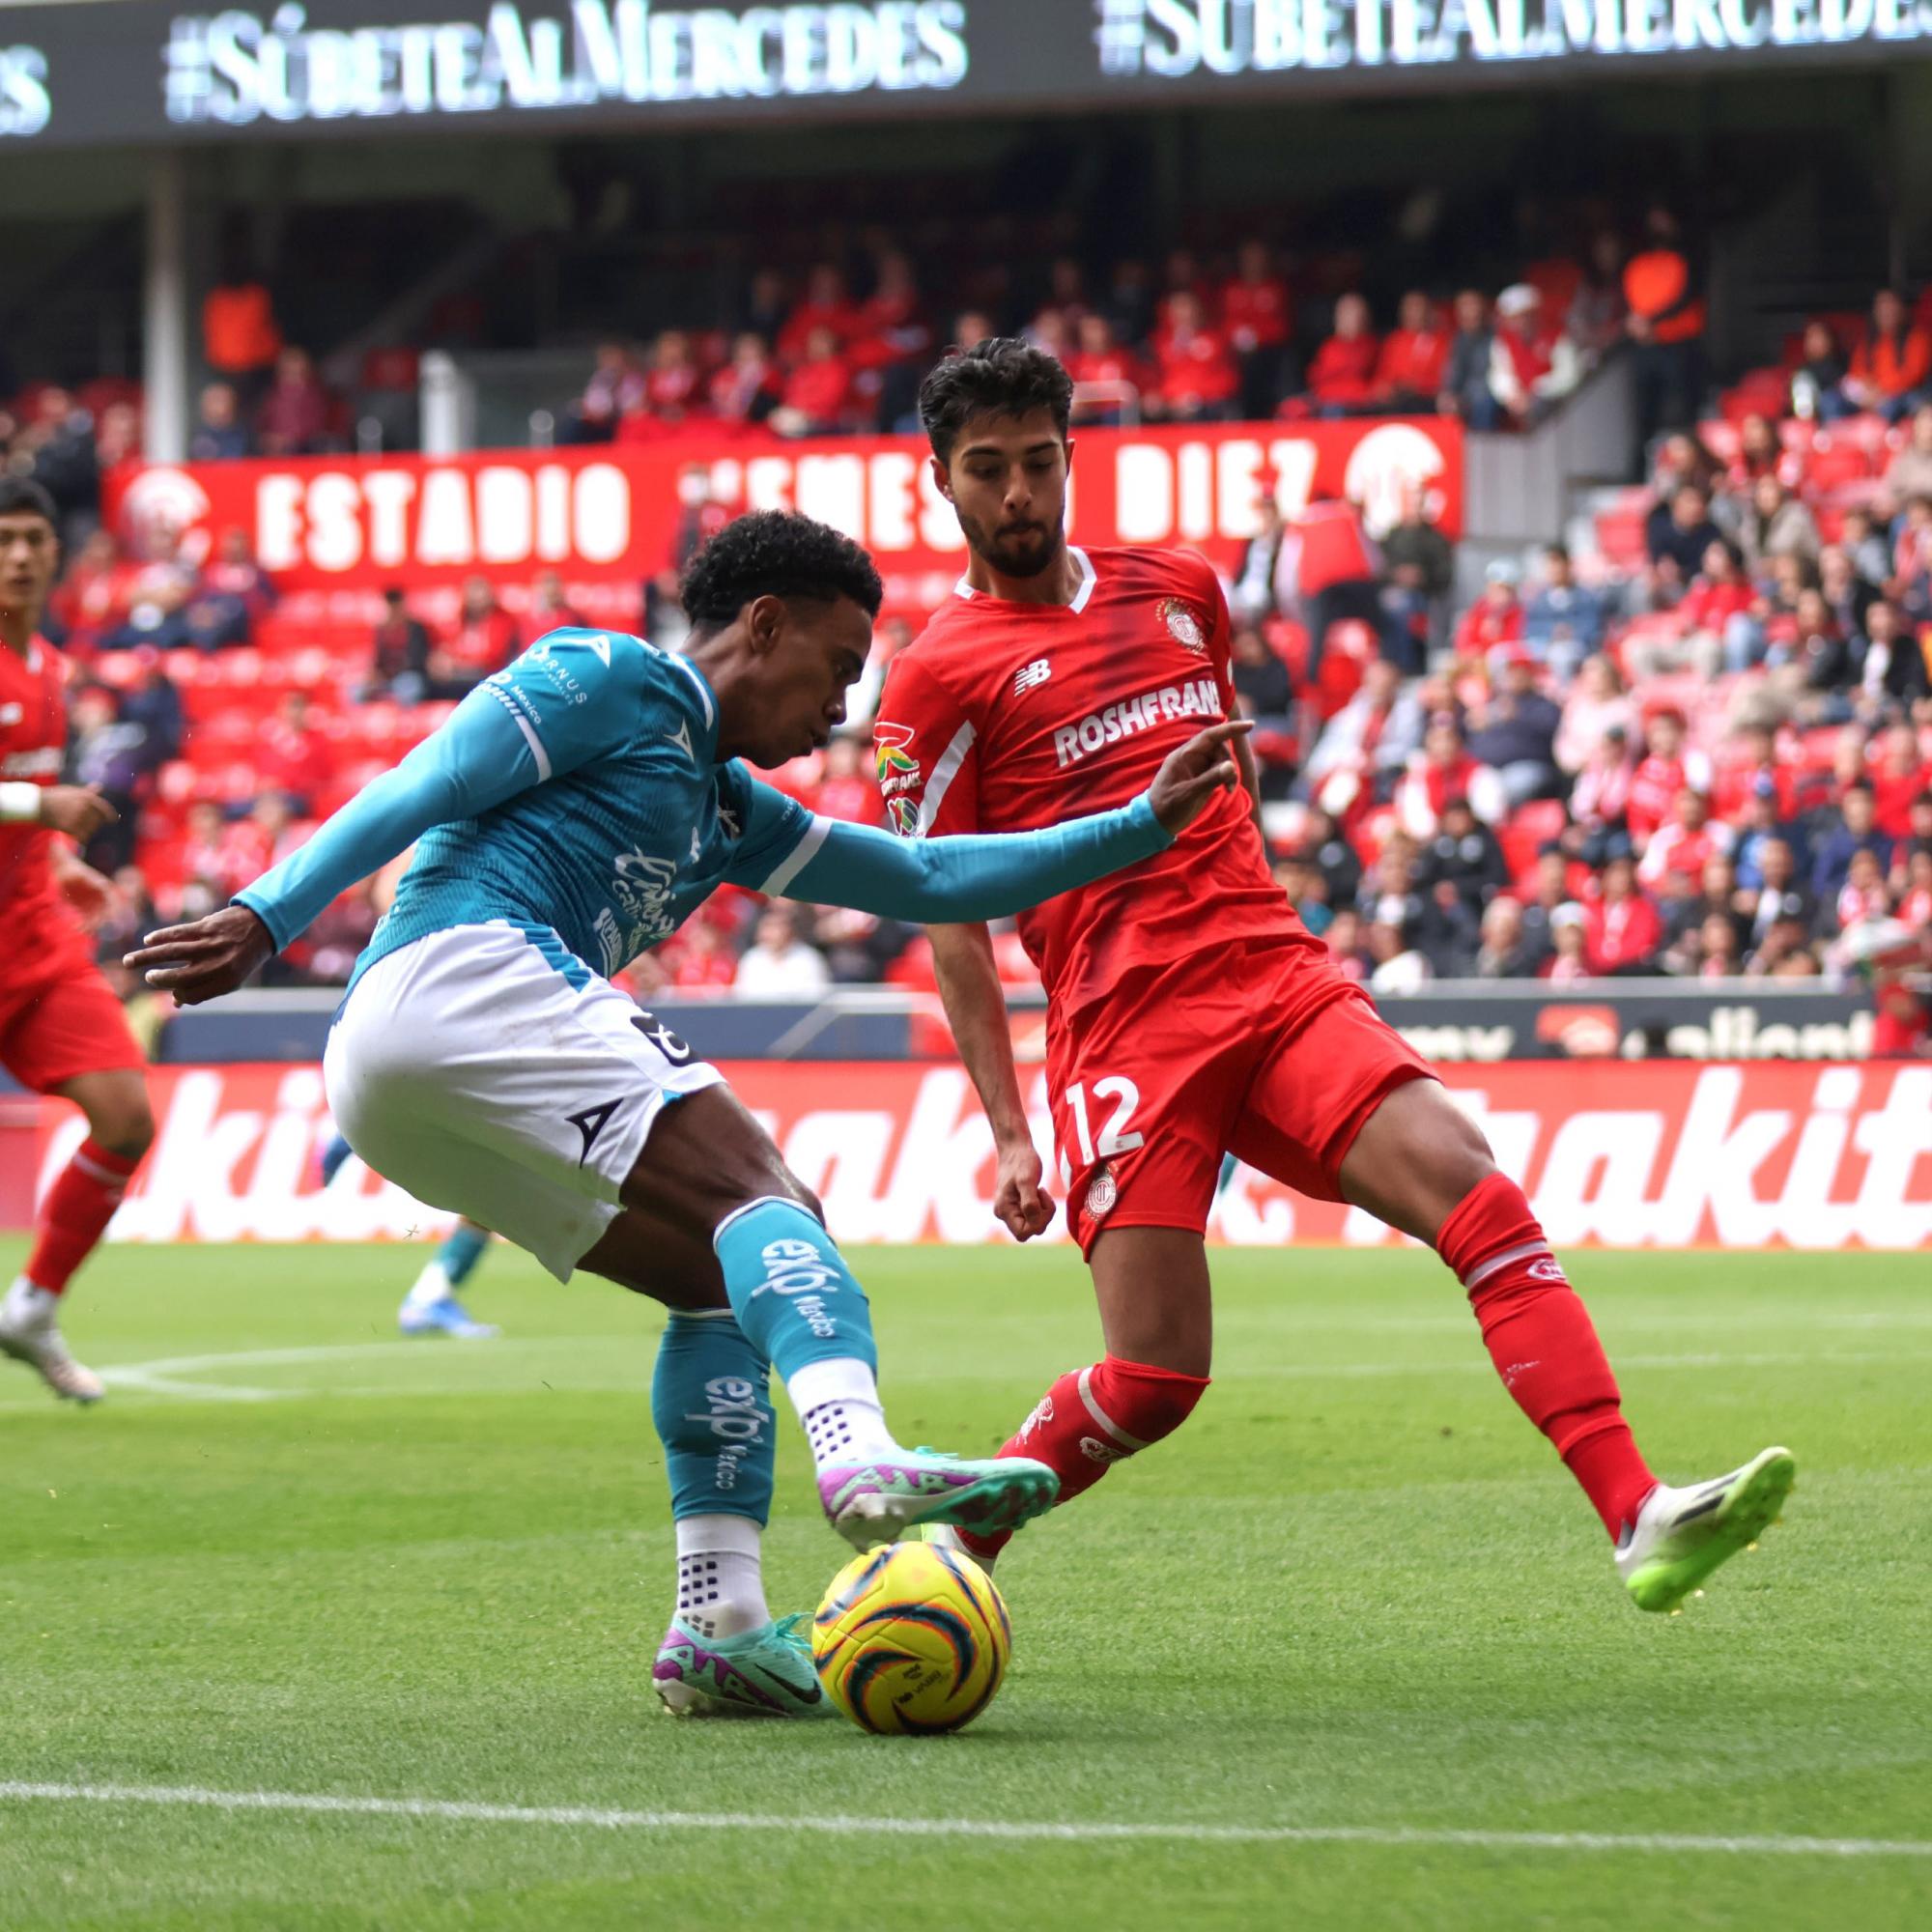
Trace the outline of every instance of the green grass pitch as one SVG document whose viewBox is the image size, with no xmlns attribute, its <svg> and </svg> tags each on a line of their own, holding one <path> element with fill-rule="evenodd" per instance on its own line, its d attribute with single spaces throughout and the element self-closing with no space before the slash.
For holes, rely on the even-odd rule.
<svg viewBox="0 0 1932 1932">
<path fill-rule="evenodd" d="M 1017 1543 L 1002 1574 L 1017 1629 L 1013 1676 L 980 1724 L 953 1740 L 872 1740 L 841 1725 L 673 1724 L 646 1688 L 668 1608 L 669 1530 L 647 1398 L 657 1310 L 587 1278 L 561 1291 L 506 1248 L 491 1255 L 471 1300 L 508 1332 L 497 1344 L 399 1343 L 392 1309 L 419 1256 L 402 1249 L 118 1249 L 82 1278 L 69 1324 L 78 1353 L 120 1382 L 99 1410 L 58 1409 L 24 1373 L 0 1362 L 0 1926 L 217 1929 L 782 1928 L 1521 1927 L 1922 1928 L 1932 1923 L 1932 1283 L 1923 1258 L 1577 1256 L 1647 1450 L 1667 1477 L 1712 1474 L 1782 1438 L 1802 1462 L 1786 1522 L 1677 1619 L 1644 1618 L 1621 1597 L 1595 1518 L 1493 1380 L 1460 1294 L 1427 1254 L 1219 1253 L 1218 1381 L 1186 1431 Z M 856 1251 L 878 1310 L 891 1415 L 906 1438 L 984 1451 L 1096 1340 L 1083 1274 L 1067 1251 Z M 768 1565 L 776 1607 L 812 1603 L 843 1550 L 815 1515 L 802 1445 L 788 1424 Z M 508 1807 L 466 1816 L 101 1802 L 107 1785 Z M 970 1835 L 966 1825 L 1067 1827 L 1065 1836 Z"/>
</svg>

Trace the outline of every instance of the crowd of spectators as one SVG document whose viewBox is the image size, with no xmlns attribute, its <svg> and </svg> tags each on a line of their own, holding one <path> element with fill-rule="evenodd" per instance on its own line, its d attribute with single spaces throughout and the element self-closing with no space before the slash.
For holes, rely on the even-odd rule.
<svg viewBox="0 0 1932 1932">
<path fill-rule="evenodd" d="M 1491 562 L 1477 595 L 1456 600 L 1456 554 L 1424 492 L 1373 536 L 1358 506 L 1329 497 L 1279 513 L 1225 566 L 1236 701 L 1253 719 L 1272 856 L 1284 889 L 1349 971 L 1386 994 L 1450 976 L 1576 982 L 1631 974 L 1792 980 L 1847 970 L 1857 934 L 1889 923 L 1932 934 L 1932 347 L 1910 305 L 1883 291 L 1861 331 L 1822 321 L 1724 417 L 1657 436 L 1630 536 Z M 44 387 L 21 398 L 3 427 L 9 467 L 38 475 L 77 517 L 48 628 L 76 657 L 72 768 L 124 810 L 93 851 L 143 920 L 218 903 L 533 638 L 579 615 L 555 572 L 505 597 L 483 576 L 438 599 L 399 583 L 346 663 L 225 723 L 209 693 L 276 611 L 276 589 L 234 530 L 200 556 L 151 531 L 134 556 L 87 520 L 101 467 L 138 447 L 139 396 L 108 385 L 91 397 Z M 1029 314 L 953 313 L 953 339 L 1017 327 L 1068 361 L 1085 419 L 1451 411 L 1480 429 L 1531 422 L 1615 345 L 1643 364 L 1640 408 L 1666 408 L 1694 376 L 1694 294 L 1666 219 L 1631 254 L 1606 235 L 1580 264 L 1533 263 L 1498 295 L 1407 293 L 1382 333 L 1365 298 L 1344 290 L 1310 337 L 1291 280 L 1259 242 L 1225 262 L 1052 266 L 1049 301 Z M 938 336 L 913 263 L 886 253 L 855 289 L 838 267 L 754 277 L 733 332 L 665 331 L 645 355 L 611 340 L 564 434 L 623 440 L 757 423 L 785 436 L 904 424 Z M 893 923 L 727 894 L 636 972 L 639 986 L 803 997 L 838 981 L 933 982 L 923 940 Z M 322 446 L 333 414 L 306 355 L 261 335 L 252 368 L 224 370 L 201 394 L 196 454 L 206 460 Z M 776 780 L 828 816 L 879 819 L 863 729 L 887 662 L 913 629 L 892 612 L 847 736 Z M 341 902 L 275 970 L 295 979 L 340 980 L 374 921 L 365 894 Z M 694 489 L 677 539 L 687 553 L 729 512 Z M 671 574 L 639 586 L 645 627 L 665 628 Z M 1010 934 L 998 954 L 1011 985 L 1033 977 Z M 225 770 L 201 754 L 222 733 L 244 741 Z"/>
</svg>

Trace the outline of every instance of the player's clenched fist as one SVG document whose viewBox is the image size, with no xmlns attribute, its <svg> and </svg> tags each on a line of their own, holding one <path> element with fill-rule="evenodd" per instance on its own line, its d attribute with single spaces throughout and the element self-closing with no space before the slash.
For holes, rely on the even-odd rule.
<svg viewBox="0 0 1932 1932">
<path fill-rule="evenodd" d="M 1239 773 L 1230 746 L 1253 728 L 1251 720 L 1232 720 L 1208 727 L 1164 760 L 1147 794 L 1159 823 L 1171 834 L 1178 835 L 1194 820 L 1214 791 L 1234 788 L 1239 781 Z"/>
<path fill-rule="evenodd" d="M 272 937 L 260 918 L 245 907 L 232 904 L 197 921 L 149 933 L 143 947 L 125 955 L 123 964 L 141 974 L 148 985 L 170 992 L 180 1005 L 196 1005 L 236 990 L 266 962 L 275 951 Z"/>
<path fill-rule="evenodd" d="M 118 811 L 99 792 L 92 787 L 55 785 L 44 788 L 41 794 L 39 823 L 85 843 L 103 828 L 119 819 Z"/>
</svg>

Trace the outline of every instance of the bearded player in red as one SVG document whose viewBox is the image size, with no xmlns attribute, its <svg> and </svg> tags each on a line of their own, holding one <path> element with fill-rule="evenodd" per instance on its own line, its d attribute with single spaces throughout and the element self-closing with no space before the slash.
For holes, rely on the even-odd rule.
<svg viewBox="0 0 1932 1932">
<path fill-rule="evenodd" d="M 1271 877 L 1254 809 L 1254 759 L 1237 740 L 1248 795 L 1222 794 L 1168 852 L 1021 915 L 1020 934 L 1049 991 L 1047 1073 L 1056 1137 L 1069 1179 L 1069 1217 L 1095 1284 L 1106 1356 L 1054 1383 L 1003 1453 L 1038 1458 L 1058 1472 L 1063 1503 L 1182 1424 L 1209 1385 L 1211 1313 L 1204 1233 L 1224 1151 L 1315 1198 L 1349 1201 L 1434 1247 L 1463 1285 L 1503 1384 L 1571 1469 L 1609 1532 L 1621 1579 L 1640 1608 L 1666 1611 L 1775 1520 L 1795 1472 L 1788 1451 L 1769 1448 L 1732 1474 L 1679 1490 L 1657 1482 L 1637 1449 L 1599 1338 L 1519 1185 L 1498 1170 L 1482 1133 L 1298 921 Z M 895 829 L 909 836 L 1041 827 L 1129 799 L 1186 736 L 1233 710 L 1228 613 L 1217 577 L 1196 554 L 1139 548 L 1081 551 L 1064 538 L 1071 384 L 1056 360 L 1014 340 L 989 339 L 938 366 L 920 394 L 937 488 L 953 504 L 971 554 L 955 594 L 890 668 L 876 730 L 880 776 Z M 931 930 L 945 1009 L 995 1132 L 998 1215 L 1020 1240 L 1041 1233 L 1054 1214 L 1025 1113 L 999 980 L 984 926 Z M 982 1563 L 1000 1553 L 996 1539 L 960 1538 Z"/>
<path fill-rule="evenodd" d="M 87 1118 L 88 1136 L 43 1199 L 26 1266 L 0 1302 L 0 1351 L 35 1369 L 59 1397 L 91 1404 L 104 1393 L 99 1378 L 72 1359 L 60 1333 L 57 1311 L 71 1278 L 100 1238 L 154 1135 L 139 1052 L 115 995 L 95 965 L 82 924 L 106 907 L 109 883 L 79 860 L 68 840 L 85 841 L 117 814 L 96 791 L 58 783 L 67 733 L 64 661 L 36 632 L 59 556 L 52 501 L 39 485 L 21 479 L 0 479 L 0 1065 L 27 1089 L 73 1100 Z"/>
</svg>

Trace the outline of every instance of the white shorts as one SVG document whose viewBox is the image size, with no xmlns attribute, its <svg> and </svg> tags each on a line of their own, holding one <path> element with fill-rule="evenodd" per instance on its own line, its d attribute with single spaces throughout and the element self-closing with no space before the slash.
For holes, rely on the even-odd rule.
<svg viewBox="0 0 1932 1932">
<path fill-rule="evenodd" d="M 563 1281 L 619 1212 L 619 1193 L 665 1104 L 723 1082 L 722 1075 L 622 992 L 565 951 L 554 934 L 535 939 L 505 923 L 448 928 L 400 948 L 371 966 L 350 994 L 331 1030 L 324 1062 L 327 1099 L 337 1126 L 366 1164 L 426 1204 L 466 1215 L 527 1250 Z"/>
</svg>

